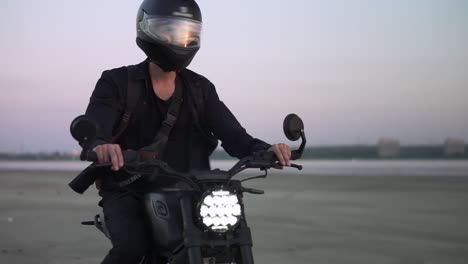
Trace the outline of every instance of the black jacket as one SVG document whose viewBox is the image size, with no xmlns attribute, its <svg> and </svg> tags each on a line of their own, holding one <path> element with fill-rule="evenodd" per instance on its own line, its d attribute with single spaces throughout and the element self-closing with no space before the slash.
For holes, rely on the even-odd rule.
<svg viewBox="0 0 468 264">
<path fill-rule="evenodd" d="M 186 75 L 193 85 L 184 88 L 184 101 L 181 106 L 179 117 L 169 139 L 167 149 L 185 153 L 174 153 L 167 155 L 165 161 L 178 170 L 186 171 L 190 169 L 209 169 L 209 156 L 215 147 L 218 139 L 222 142 L 222 146 L 230 156 L 241 158 L 254 152 L 267 149 L 270 145 L 249 135 L 226 106 L 219 98 L 213 85 L 208 79 L 189 70 L 184 70 Z M 109 143 L 125 109 L 127 78 L 127 66 L 115 69 L 104 71 L 95 88 L 85 114 L 92 119 L 99 125 L 98 144 Z M 148 70 L 148 60 L 137 65 L 133 78 L 139 83 L 142 95 L 128 127 L 116 143 L 120 144 L 122 149 L 131 149 L 136 150 L 150 144 L 164 117 L 151 106 L 154 102 L 154 94 Z M 173 161 L 177 158 L 188 159 L 184 162 Z M 200 105 L 199 101 L 203 102 L 201 109 L 195 107 Z M 196 92 L 192 89 L 202 89 Z"/>
</svg>

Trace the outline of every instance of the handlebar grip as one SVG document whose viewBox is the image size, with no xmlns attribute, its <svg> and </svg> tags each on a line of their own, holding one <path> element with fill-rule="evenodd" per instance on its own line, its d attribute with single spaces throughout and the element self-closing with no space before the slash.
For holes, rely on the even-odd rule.
<svg viewBox="0 0 468 264">
<path fill-rule="evenodd" d="M 125 163 L 134 161 L 135 160 L 138 158 L 138 152 L 136 151 L 123 151 L 122 153 L 124 160 Z M 99 161 L 98 160 L 97 155 L 95 151 L 88 151 L 85 158 L 86 161 L 95 162 Z"/>
<path fill-rule="evenodd" d="M 95 151 L 88 151 L 86 154 L 85 160 L 87 161 L 94 162 L 98 161 L 97 155 Z"/>
</svg>

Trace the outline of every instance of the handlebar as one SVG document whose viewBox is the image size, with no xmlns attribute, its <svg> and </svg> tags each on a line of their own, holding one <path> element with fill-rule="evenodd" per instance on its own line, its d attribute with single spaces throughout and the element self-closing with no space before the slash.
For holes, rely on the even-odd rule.
<svg viewBox="0 0 468 264">
<path fill-rule="evenodd" d="M 123 169 L 132 174 L 150 174 L 155 175 L 158 171 L 167 173 L 168 177 L 182 178 L 194 185 L 198 185 L 193 179 L 203 182 L 205 180 L 220 180 L 227 177 L 226 184 L 229 185 L 233 176 L 246 169 L 253 168 L 257 168 L 265 171 L 265 177 L 268 169 L 281 167 L 275 154 L 271 151 L 262 151 L 242 159 L 233 166 L 230 170 L 226 171 L 214 170 L 195 175 L 194 172 L 187 174 L 178 172 L 149 151 L 143 149 L 138 151 L 123 151 L 124 165 Z M 74 119 L 70 127 L 71 134 L 79 143 L 83 150 L 80 156 L 80 160 L 95 162 L 89 166 L 69 184 L 72 189 L 81 194 L 93 183 L 97 176 L 96 169 L 105 168 L 112 165 L 110 162 L 98 164 L 98 158 L 96 153 L 90 150 L 94 145 L 98 128 L 97 124 L 89 118 L 84 115 Z M 306 140 L 302 121 L 296 114 L 290 114 L 284 120 L 283 127 L 286 137 L 290 140 L 295 141 L 301 138 L 302 142 L 300 146 L 297 150 L 292 151 L 290 160 L 300 159 L 305 148 Z M 303 166 L 296 164 L 290 164 L 291 167 L 301 170 Z M 212 178 L 214 171 L 223 177 Z M 246 190 L 255 193 L 257 190 L 245 189 Z M 251 179 L 249 178 L 242 181 Z"/>
<path fill-rule="evenodd" d="M 172 168 L 165 162 L 158 159 L 152 155 L 148 155 L 148 151 L 121 151 L 124 159 L 124 168 L 137 174 L 143 167 L 147 168 L 160 169 L 164 172 L 173 176 L 187 180 L 194 184 L 193 177 L 189 174 L 180 173 Z M 277 168 L 281 166 L 274 152 L 270 151 L 261 151 L 249 156 L 245 157 L 237 162 L 232 168 L 227 171 L 228 177 L 227 182 L 229 183 L 231 178 L 240 172 L 246 169 L 257 168 L 261 170 L 267 170 L 271 168 Z M 97 162 L 98 160 L 97 155 L 95 151 L 88 151 L 87 153 L 83 152 L 80 159 L 92 162 Z M 294 160 L 300 157 L 300 153 L 297 151 L 292 151 L 291 160 Z M 95 164 L 96 167 L 103 167 L 112 166 L 112 162 L 106 162 L 108 163 Z M 302 165 L 292 164 L 290 167 L 302 170 Z"/>
</svg>

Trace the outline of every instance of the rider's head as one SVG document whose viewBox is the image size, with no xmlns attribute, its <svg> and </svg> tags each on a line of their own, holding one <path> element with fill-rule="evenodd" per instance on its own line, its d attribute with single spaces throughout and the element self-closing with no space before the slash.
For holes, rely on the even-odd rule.
<svg viewBox="0 0 468 264">
<path fill-rule="evenodd" d="M 202 25 L 202 19 L 200 10 L 197 4 L 194 0 L 144 0 L 139 9 L 136 22 L 137 32 L 137 44 L 145 53 L 151 61 L 159 66 L 165 71 L 178 71 L 183 69 L 188 66 L 199 49 L 200 45 L 200 37 Z"/>
</svg>

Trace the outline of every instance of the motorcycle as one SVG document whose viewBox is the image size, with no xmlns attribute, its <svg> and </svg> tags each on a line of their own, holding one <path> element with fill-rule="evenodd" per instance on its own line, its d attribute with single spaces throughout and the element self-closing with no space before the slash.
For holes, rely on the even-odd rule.
<svg viewBox="0 0 468 264">
<path fill-rule="evenodd" d="M 147 215 L 147 222 L 152 233 L 152 249 L 140 263 L 147 264 L 254 264 L 251 233 L 244 211 L 244 204 L 243 199 L 244 193 L 257 194 L 264 194 L 263 190 L 244 187 L 243 182 L 254 179 L 267 177 L 269 169 L 279 166 L 278 160 L 272 151 L 262 151 L 246 157 L 240 160 L 230 169 L 226 171 L 218 169 L 203 171 L 192 171 L 188 173 L 181 173 L 173 169 L 166 163 L 156 158 L 145 155 L 138 151 L 123 151 L 125 162 L 124 169 L 132 175 L 129 179 L 129 184 L 144 178 L 149 179 L 164 177 L 176 178 L 176 183 L 170 187 L 156 188 L 146 193 L 144 197 L 144 203 Z M 96 153 L 90 149 L 96 137 L 97 126 L 85 116 L 79 116 L 72 122 L 70 130 L 72 135 L 83 148 L 80 159 L 93 162 L 97 160 Z M 303 121 L 296 114 L 288 114 L 283 123 L 283 129 L 287 138 L 292 141 L 302 140 L 300 147 L 292 152 L 291 160 L 301 159 L 306 143 Z M 85 221 L 81 224 L 94 226 L 109 238 L 109 233 L 106 227 L 103 214 L 96 215 L 92 221 Z M 239 173 L 247 169 L 258 169 L 262 171 L 261 175 L 244 179 L 234 179 Z M 291 167 L 301 170 L 303 166 L 291 163 Z M 90 166 L 110 166 L 111 164 L 100 164 L 94 163 Z"/>
</svg>

